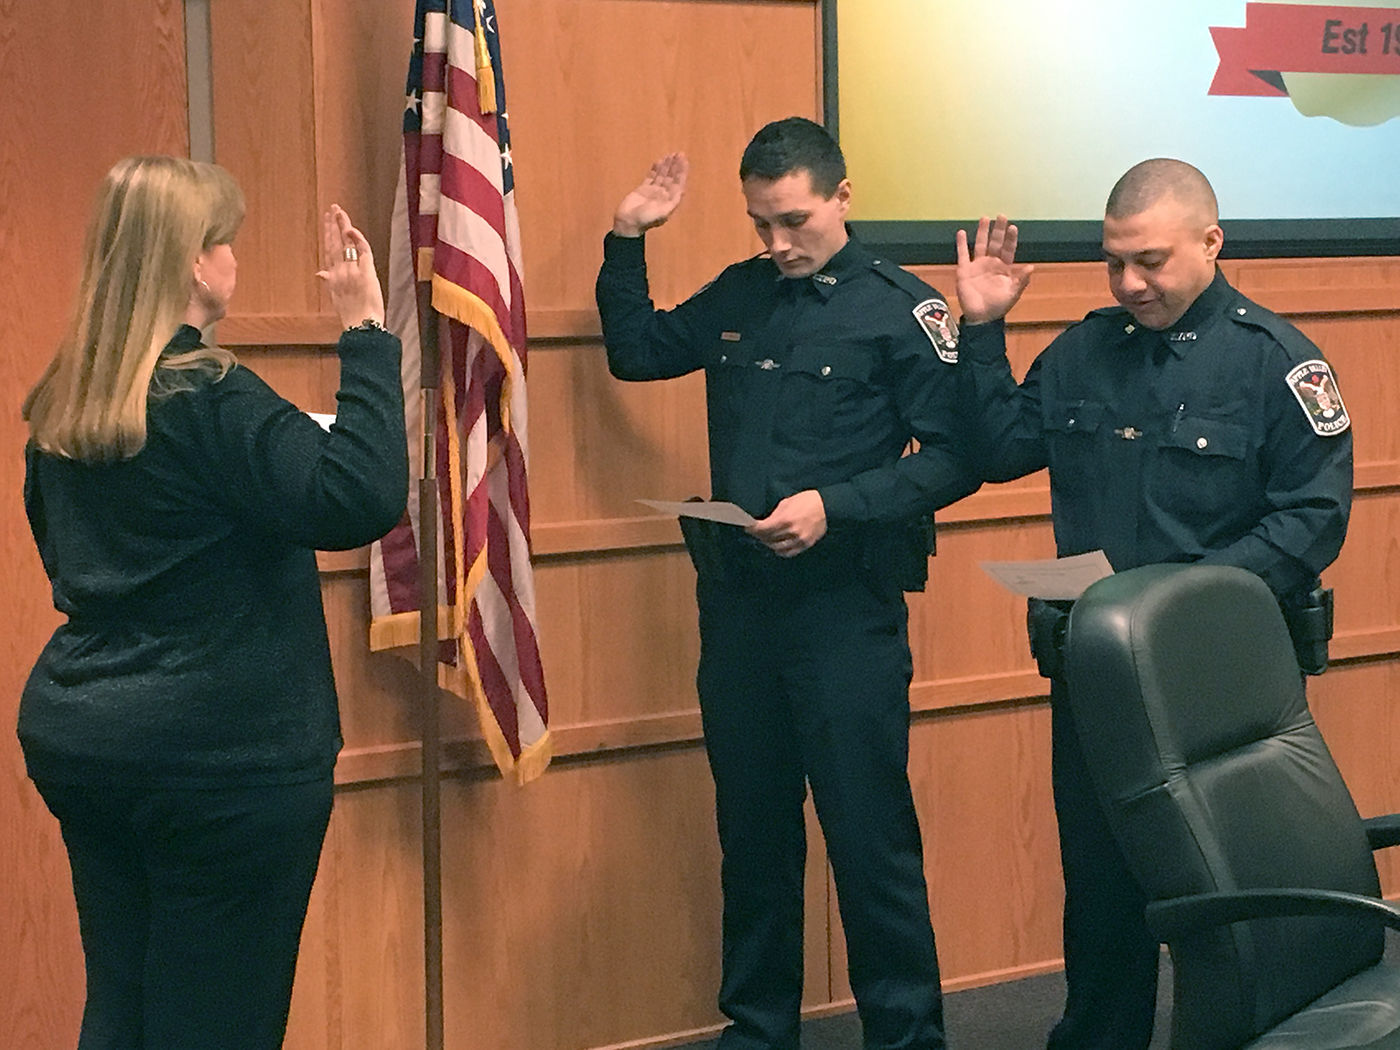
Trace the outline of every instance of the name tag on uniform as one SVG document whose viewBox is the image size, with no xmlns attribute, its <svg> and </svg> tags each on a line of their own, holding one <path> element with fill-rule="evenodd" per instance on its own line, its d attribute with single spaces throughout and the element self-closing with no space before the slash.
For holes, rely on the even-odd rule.
<svg viewBox="0 0 1400 1050">
<path fill-rule="evenodd" d="M 720 335 L 721 340 L 731 342 L 738 342 L 741 338 L 741 333 L 734 331 L 723 331 Z"/>
</svg>

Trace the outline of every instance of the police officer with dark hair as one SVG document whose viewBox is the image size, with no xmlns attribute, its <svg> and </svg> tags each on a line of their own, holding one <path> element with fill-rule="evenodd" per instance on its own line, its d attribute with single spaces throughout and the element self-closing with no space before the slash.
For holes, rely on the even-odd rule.
<svg viewBox="0 0 1400 1050">
<path fill-rule="evenodd" d="M 957 288 L 964 321 L 961 371 L 974 404 L 985 478 L 1004 481 L 1049 466 L 1055 541 L 1061 557 L 1102 548 L 1115 571 L 1163 561 L 1238 565 L 1261 576 L 1283 604 L 1303 671 L 1321 673 L 1330 631 L 1330 593 L 1319 590 L 1319 573 L 1338 556 L 1346 530 L 1352 495 L 1352 444 L 1347 413 L 1330 368 L 1318 348 L 1293 326 L 1232 289 L 1215 265 L 1223 240 L 1214 193 L 1202 172 L 1180 161 L 1156 158 L 1132 167 L 1118 182 L 1108 199 L 1102 237 L 1110 287 L 1121 306 L 1095 311 L 1060 335 L 1036 360 L 1018 389 L 1007 364 L 1002 319 L 1026 287 L 1031 268 L 1014 264 L 1017 230 L 1003 218 L 980 222 L 972 250 L 959 231 Z M 1159 947 L 1144 923 L 1145 896 L 1125 865 L 1093 792 L 1065 704 L 1058 654 L 1067 611 L 1045 603 L 1031 602 L 1032 649 L 1051 684 L 1053 782 L 1066 890 L 1064 929 L 1068 996 L 1064 1015 L 1049 1037 L 1051 1050 L 1134 1050 L 1148 1046 L 1153 1028 Z"/>
<path fill-rule="evenodd" d="M 942 296 L 849 238 L 844 221 L 852 195 L 839 147 L 818 124 L 794 117 L 762 128 L 744 152 L 739 172 L 748 212 L 767 252 L 731 267 L 673 311 L 657 311 L 649 298 L 642 233 L 668 220 L 682 198 L 688 169 L 683 155 L 669 154 L 618 207 L 596 287 L 610 369 L 621 380 L 662 379 L 705 370 L 712 495 L 737 504 L 759 520 L 747 529 L 681 519 L 697 572 L 701 646 L 698 686 L 707 751 L 716 787 L 724 901 L 721 1008 L 731 1022 L 719 1041 L 724 1050 L 797 1050 L 803 971 L 804 799 L 809 782 L 833 869 L 848 946 L 850 977 L 869 1047 L 933 1050 L 944 1046 L 939 978 L 917 820 L 907 773 L 911 662 L 903 590 L 923 589 L 931 543 L 931 513 L 978 487 L 962 456 L 956 394 L 957 333 Z"/>
</svg>

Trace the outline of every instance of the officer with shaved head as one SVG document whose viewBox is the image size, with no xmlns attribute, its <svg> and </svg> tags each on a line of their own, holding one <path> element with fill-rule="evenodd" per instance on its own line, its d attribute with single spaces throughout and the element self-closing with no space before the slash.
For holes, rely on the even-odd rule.
<svg viewBox="0 0 1400 1050">
<path fill-rule="evenodd" d="M 1292 325 L 1242 295 L 1227 282 L 1215 263 L 1224 242 L 1214 191 L 1201 171 L 1179 160 L 1152 159 L 1132 167 L 1111 189 L 1101 243 L 1116 307 L 1094 311 L 1054 340 L 1016 385 L 1005 357 L 1003 318 L 1027 286 L 1032 268 L 1015 263 L 1017 228 L 1003 217 L 980 221 L 973 244 L 959 231 L 957 292 L 964 313 L 959 370 L 974 401 L 984 478 L 1000 482 L 1049 467 L 1054 534 L 1061 557 L 1102 549 L 1115 571 L 1163 561 L 1228 564 L 1254 571 L 1271 587 L 1284 609 L 1303 671 L 1321 673 L 1331 616 L 1318 574 L 1336 558 L 1345 536 L 1352 494 L 1352 443 L 1347 412 L 1331 370 L 1319 349 Z M 1031 642 L 1042 673 L 1051 679 L 1053 784 L 1065 881 L 1064 945 L 1068 993 L 1064 1015 L 1049 1037 L 1050 1050 L 1141 1050 L 1151 1041 L 1159 948 L 1144 924 L 1145 896 L 1127 868 L 1098 804 L 1065 705 L 1059 654 L 1068 607 L 1033 601 L 1030 613 Z"/>
</svg>

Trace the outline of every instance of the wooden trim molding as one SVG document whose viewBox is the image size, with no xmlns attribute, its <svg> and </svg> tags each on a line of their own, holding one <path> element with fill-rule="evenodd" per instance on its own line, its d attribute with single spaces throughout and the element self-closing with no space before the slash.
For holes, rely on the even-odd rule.
<svg viewBox="0 0 1400 1050">
<path fill-rule="evenodd" d="M 1236 288 L 1287 318 L 1400 313 L 1400 260 L 1366 259 L 1326 259 L 1225 261 L 1221 267 Z M 1088 311 L 1113 304 L 1098 262 L 1042 264 L 1037 278 L 1007 319 L 1011 327 L 1058 326 L 1080 320 Z M 225 346 L 242 347 L 301 345 L 334 345 L 342 328 L 334 314 L 294 315 L 234 314 L 219 323 L 218 337 Z M 535 308 L 527 314 L 531 349 L 562 349 L 599 341 L 601 333 L 597 310 L 590 308 Z M 912 266 L 909 270 L 935 286 L 950 291 L 954 287 L 953 268 L 948 266 Z M 1364 266 L 1360 282 L 1356 263 Z M 1330 280 L 1334 273 L 1347 280 Z"/>
<path fill-rule="evenodd" d="M 661 748 L 699 746 L 704 738 L 698 708 L 632 718 L 595 721 L 552 728 L 553 753 L 556 758 L 578 758 Z M 916 719 L 968 708 L 1042 701 L 1047 694 L 1044 681 L 1033 669 L 1018 671 L 912 683 L 910 694 L 911 712 Z M 378 782 L 416 779 L 421 773 L 421 749 L 418 741 L 412 740 L 343 750 L 334 773 L 337 785 L 348 786 Z M 459 737 L 445 742 L 441 770 L 445 774 L 489 772 L 496 768 L 484 741 L 473 737 Z"/>
<path fill-rule="evenodd" d="M 582 759 L 681 747 L 700 747 L 704 740 L 698 708 L 632 718 L 596 721 L 552 728 L 555 759 Z M 945 717 L 975 709 L 1002 709 L 1048 703 L 1048 689 L 1045 680 L 1032 668 L 1022 670 L 911 683 L 910 694 L 911 716 L 916 720 Z M 335 772 L 335 784 L 346 789 L 391 781 L 417 780 L 421 772 L 421 745 L 414 739 L 382 745 L 346 748 L 340 755 Z M 1339 633 L 1332 643 L 1332 666 L 1400 656 L 1400 624 Z M 483 739 L 459 736 L 444 743 L 441 771 L 444 775 L 495 776 L 495 764 Z"/>
<path fill-rule="evenodd" d="M 679 526 L 675 518 L 658 515 L 644 515 L 535 524 L 531 534 L 533 556 L 537 561 L 575 556 L 650 549 L 674 549 L 682 544 Z M 1027 487 L 987 486 L 937 514 L 939 525 L 966 528 L 988 523 L 1048 518 L 1050 513 L 1048 483 Z M 1378 461 L 1356 465 L 1354 491 L 1360 497 L 1383 495 L 1400 489 L 1400 461 Z M 366 572 L 368 565 L 367 547 L 348 551 L 318 552 L 318 565 L 323 574 Z"/>
<path fill-rule="evenodd" d="M 1330 646 L 1330 663 L 1335 664 L 1353 661 L 1385 658 L 1400 655 L 1400 625 L 1389 625 L 1335 633 Z"/>
<path fill-rule="evenodd" d="M 243 315 L 233 314 L 219 322 L 215 333 L 221 345 L 237 349 L 279 348 L 289 346 L 316 346 L 333 347 L 337 342 L 343 327 L 338 317 L 332 314 L 294 315 Z"/>
<path fill-rule="evenodd" d="M 688 745 L 698 745 L 702 738 L 700 715 L 698 709 L 626 719 L 606 720 L 551 729 L 555 758 L 575 757 Z M 421 772 L 421 746 L 417 740 L 343 750 L 337 763 L 334 777 L 337 785 L 345 786 L 385 781 L 417 779 Z M 441 771 L 450 774 L 495 770 L 495 764 L 484 741 L 478 738 L 458 738 L 444 742 Z"/>
<path fill-rule="evenodd" d="M 1400 487 L 1400 461 L 1391 460 L 1387 461 L 1375 461 L 1356 464 L 1354 468 L 1354 493 L 1358 495 L 1373 495 L 1382 494 Z"/>
<path fill-rule="evenodd" d="M 1228 279 L 1245 294 L 1285 317 L 1340 316 L 1400 312 L 1400 261 L 1388 258 L 1227 260 L 1220 264 Z M 1058 326 L 1078 321 L 1092 310 L 1113 304 L 1099 262 L 1040 264 L 1037 277 L 1008 318 L 1010 327 Z M 529 313 L 530 338 L 572 343 L 597 341 L 601 334 L 597 315 L 594 309 L 535 309 Z M 955 284 L 952 266 L 910 266 L 913 273 L 951 296 Z M 955 313 L 959 312 L 955 298 L 951 301 Z"/>
</svg>

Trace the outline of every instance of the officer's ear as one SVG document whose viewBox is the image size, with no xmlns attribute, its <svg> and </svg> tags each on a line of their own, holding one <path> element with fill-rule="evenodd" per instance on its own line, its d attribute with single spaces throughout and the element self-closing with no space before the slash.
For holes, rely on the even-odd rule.
<svg viewBox="0 0 1400 1050">
<path fill-rule="evenodd" d="M 1222 228 L 1217 224 L 1211 224 L 1205 229 L 1203 243 L 1206 261 L 1214 263 L 1223 246 L 1224 236 Z"/>
<path fill-rule="evenodd" d="M 851 201 L 852 189 L 849 178 L 843 178 L 836 188 L 832 196 L 837 201 L 841 208 L 842 215 L 849 209 Z"/>
</svg>

